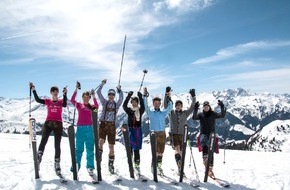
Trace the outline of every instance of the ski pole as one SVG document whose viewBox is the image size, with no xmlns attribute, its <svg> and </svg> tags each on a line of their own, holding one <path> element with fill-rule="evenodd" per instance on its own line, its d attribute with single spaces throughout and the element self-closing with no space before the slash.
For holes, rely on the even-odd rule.
<svg viewBox="0 0 290 190">
<path fill-rule="evenodd" d="M 31 107 L 32 95 L 32 91 L 31 93 L 32 89 L 32 87 L 30 84 L 29 91 L 29 99 L 30 97 L 29 106 L 29 120 L 31 117 Z M 31 136 L 30 135 L 32 134 L 29 134 L 29 148 L 31 148 Z M 30 132 L 30 129 L 29 130 Z"/>
<path fill-rule="evenodd" d="M 95 92 L 101 85 L 101 84 L 97 86 L 94 90 Z"/>
<path fill-rule="evenodd" d="M 193 155 L 192 150 L 192 149 L 190 146 L 191 155 L 193 162 L 196 175 L 196 177 L 198 181 L 199 182 L 200 182 L 197 170 L 196 166 Z"/>
<path fill-rule="evenodd" d="M 121 65 L 119 77 L 118 85 L 120 85 L 121 76 L 123 63 L 124 54 L 126 41 L 126 33 L 125 35 L 123 47 L 122 57 L 121 61 Z"/>
<path fill-rule="evenodd" d="M 224 153 L 224 158 L 223 162 L 225 165 L 225 152 L 226 148 L 226 144 L 225 142 Z"/>
<path fill-rule="evenodd" d="M 148 72 L 145 68 L 145 70 L 143 70 L 143 74 L 144 72 L 143 76 L 139 90 L 140 92 L 143 85 L 143 80 L 144 82 L 145 74 L 149 73 Z"/>
</svg>

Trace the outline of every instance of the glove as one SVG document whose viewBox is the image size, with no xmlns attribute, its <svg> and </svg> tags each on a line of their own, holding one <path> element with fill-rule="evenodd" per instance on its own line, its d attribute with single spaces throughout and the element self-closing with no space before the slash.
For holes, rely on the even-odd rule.
<svg viewBox="0 0 290 190">
<path fill-rule="evenodd" d="M 222 101 L 218 100 L 218 105 L 222 108 L 224 108 L 224 105 Z"/>
<path fill-rule="evenodd" d="M 93 88 L 90 92 L 91 95 L 94 96 L 95 96 L 95 90 Z"/>
<path fill-rule="evenodd" d="M 195 104 L 195 111 L 197 111 L 198 110 L 200 105 L 198 100 Z"/>
<path fill-rule="evenodd" d="M 149 94 L 146 87 L 145 87 L 143 92 L 143 96 L 148 97 L 149 95 Z"/>
<path fill-rule="evenodd" d="M 107 80 L 108 79 L 104 79 L 103 81 L 102 79 L 102 85 L 106 84 Z"/>
<path fill-rule="evenodd" d="M 169 104 L 170 101 L 173 102 L 170 96 L 168 96 L 167 95 L 166 100 Z"/>
<path fill-rule="evenodd" d="M 190 93 L 192 97 L 195 97 L 196 96 L 195 91 L 195 89 L 190 89 L 189 93 Z"/>
<path fill-rule="evenodd" d="M 29 84 L 30 89 L 33 91 L 35 88 L 34 84 L 31 82 Z"/>
<path fill-rule="evenodd" d="M 142 97 L 142 93 L 138 91 L 137 94 L 140 99 Z"/>
<path fill-rule="evenodd" d="M 166 89 L 166 93 L 168 93 L 172 91 L 170 86 L 167 86 Z"/>
<path fill-rule="evenodd" d="M 121 85 L 119 85 L 115 88 L 117 88 L 117 92 L 120 93 L 121 91 Z"/>
<path fill-rule="evenodd" d="M 76 88 L 80 90 L 81 89 L 81 85 L 80 82 L 77 81 L 76 84 Z"/>
<path fill-rule="evenodd" d="M 133 95 L 133 91 L 129 91 L 128 93 L 128 97 L 131 97 Z"/>
<path fill-rule="evenodd" d="M 63 91 L 62 91 L 65 96 L 67 93 L 67 86 L 63 88 Z"/>
</svg>

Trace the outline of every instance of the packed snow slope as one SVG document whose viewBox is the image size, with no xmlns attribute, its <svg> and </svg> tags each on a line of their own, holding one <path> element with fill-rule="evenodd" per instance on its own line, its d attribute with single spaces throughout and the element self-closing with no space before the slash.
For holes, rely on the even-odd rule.
<svg viewBox="0 0 290 190">
<path fill-rule="evenodd" d="M 53 169 L 54 151 L 54 137 L 50 138 L 46 147 L 40 169 L 40 179 L 35 180 L 34 177 L 32 151 L 29 147 L 28 135 L 10 134 L 0 133 L 0 151 L 1 155 L 0 160 L 0 189 L 7 190 L 31 190 L 35 189 L 40 190 L 54 189 L 63 190 L 79 189 L 90 190 L 100 189 L 127 190 L 143 189 L 146 190 L 158 190 L 195 189 L 187 184 L 190 179 L 196 179 L 193 163 L 189 167 L 190 155 L 190 149 L 187 147 L 187 152 L 185 166 L 185 173 L 188 179 L 185 183 L 181 183 L 177 186 L 170 183 L 170 181 L 160 178 L 158 183 L 152 181 L 152 175 L 150 170 L 151 158 L 150 145 L 145 143 L 141 152 L 141 172 L 150 180 L 145 183 L 130 178 L 125 149 L 121 143 L 117 142 L 115 147 L 116 153 L 116 158 L 115 165 L 118 172 L 124 179 L 120 184 L 114 183 L 114 177 L 109 175 L 107 170 L 108 154 L 107 142 L 104 148 L 102 167 L 103 181 L 99 184 L 94 185 L 90 183 L 88 175 L 84 166 L 86 165 L 84 152 L 82 163 L 82 167 L 79 172 L 79 181 L 73 181 L 71 171 L 70 173 L 71 160 L 69 150 L 68 138 L 63 137 L 61 146 L 62 148 L 61 161 L 62 172 L 68 180 L 68 184 L 61 184 L 55 174 Z M 230 182 L 230 189 L 239 190 L 251 190 L 255 189 L 262 190 L 290 190 L 290 165 L 289 163 L 290 153 L 276 152 L 241 151 L 233 150 L 226 150 L 225 159 L 225 164 L 223 163 L 224 159 L 224 151 L 221 149 L 220 154 L 215 154 L 215 163 L 214 170 L 217 177 Z M 164 154 L 163 165 L 164 173 L 170 177 L 177 180 L 176 171 L 176 166 L 174 156 L 174 152 L 171 147 L 167 145 Z M 192 150 L 199 178 L 203 182 L 204 172 L 201 155 L 195 147 Z M 212 190 L 223 189 L 210 179 L 208 183 L 202 183 L 199 189 L 206 190 Z M 40 142 L 40 135 L 36 139 Z"/>
</svg>

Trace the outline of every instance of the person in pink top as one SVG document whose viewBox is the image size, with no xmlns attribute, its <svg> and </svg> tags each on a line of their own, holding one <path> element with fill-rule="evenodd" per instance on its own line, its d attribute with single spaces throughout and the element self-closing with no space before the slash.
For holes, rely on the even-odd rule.
<svg viewBox="0 0 290 190">
<path fill-rule="evenodd" d="M 71 98 L 71 103 L 74 105 L 78 112 L 77 130 L 76 133 L 76 162 L 79 170 L 81 166 L 81 160 L 84 149 L 84 145 L 86 148 L 86 156 L 87 164 L 86 166 L 89 173 L 92 174 L 95 167 L 94 166 L 94 136 L 92 122 L 92 109 L 98 109 L 98 103 L 95 97 L 95 91 L 93 90 L 90 92 L 87 91 L 82 94 L 82 97 L 83 103 L 78 102 L 75 100 L 77 95 L 77 92 L 80 86 L 80 82 L 77 82 L 76 89 L 73 94 Z M 92 106 L 89 102 L 91 98 L 91 94 L 92 95 L 94 104 Z"/>
<path fill-rule="evenodd" d="M 61 150 L 60 146 L 62 135 L 63 130 L 62 117 L 62 108 L 67 106 L 67 90 L 65 87 L 63 90 L 63 99 L 59 99 L 58 97 L 59 91 L 58 87 L 55 86 L 51 87 L 50 91 L 51 97 L 50 99 L 40 99 L 38 96 L 34 86 L 32 82 L 29 85 L 33 93 L 36 102 L 46 105 L 47 109 L 47 116 L 42 131 L 42 136 L 38 151 L 37 158 L 38 156 L 38 165 L 41 162 L 45 147 L 47 143 L 49 137 L 52 131 L 54 132 L 55 142 L 55 172 L 59 175 L 61 171 L 60 164 L 60 158 Z"/>
</svg>

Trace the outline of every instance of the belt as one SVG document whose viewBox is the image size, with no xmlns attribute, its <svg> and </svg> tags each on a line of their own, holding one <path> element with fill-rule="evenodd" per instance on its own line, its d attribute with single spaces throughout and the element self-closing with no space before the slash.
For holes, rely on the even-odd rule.
<svg viewBox="0 0 290 190">
<path fill-rule="evenodd" d="M 155 131 L 155 133 L 159 134 L 160 133 L 165 133 L 165 131 Z"/>
<path fill-rule="evenodd" d="M 102 121 L 101 123 L 110 124 L 115 124 L 115 122 L 106 121 Z"/>
</svg>

